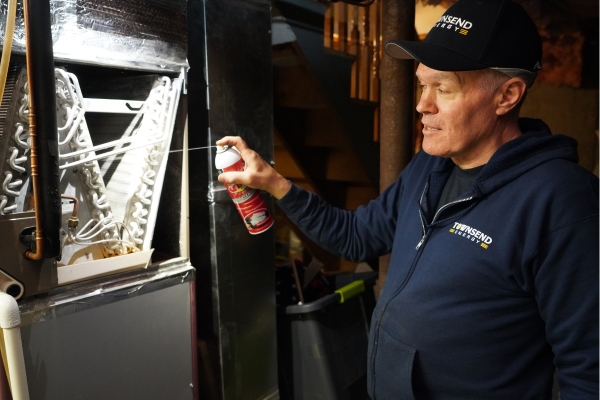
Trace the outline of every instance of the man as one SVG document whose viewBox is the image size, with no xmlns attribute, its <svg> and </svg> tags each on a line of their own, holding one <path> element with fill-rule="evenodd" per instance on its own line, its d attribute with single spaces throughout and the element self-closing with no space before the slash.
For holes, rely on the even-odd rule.
<svg viewBox="0 0 600 400">
<path fill-rule="evenodd" d="M 222 182 L 243 184 L 270 192 L 290 218 L 321 246 L 349 260 L 364 260 L 391 252 L 389 270 L 373 316 L 369 340 L 368 389 L 372 399 L 456 399 L 501 400 L 550 399 L 555 370 L 563 399 L 598 399 L 598 179 L 577 165 L 576 141 L 567 137 L 552 134 L 542 121 L 517 118 L 520 106 L 541 65 L 541 40 L 531 19 L 519 5 L 503 0 L 461 0 L 448 9 L 423 42 L 391 42 L 386 45 L 387 54 L 397 58 L 413 58 L 420 62 L 416 74 L 423 91 L 416 110 L 423 116 L 423 151 L 418 153 L 396 181 L 377 198 L 354 212 L 333 208 L 314 195 L 290 183 L 268 165 L 239 138 L 228 137 L 216 142 L 220 145 L 236 145 L 246 163 L 246 171 L 219 175 Z"/>
</svg>

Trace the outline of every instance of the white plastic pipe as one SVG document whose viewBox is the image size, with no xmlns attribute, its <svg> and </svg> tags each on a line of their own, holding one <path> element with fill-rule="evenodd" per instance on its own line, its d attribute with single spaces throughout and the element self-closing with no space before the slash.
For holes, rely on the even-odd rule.
<svg viewBox="0 0 600 400">
<path fill-rule="evenodd" d="M 25 366 L 21 337 L 20 330 L 20 313 L 16 299 L 4 292 L 0 292 L 0 327 L 3 331 L 5 345 L 9 379 L 13 400 L 29 400 L 29 396 Z"/>
</svg>

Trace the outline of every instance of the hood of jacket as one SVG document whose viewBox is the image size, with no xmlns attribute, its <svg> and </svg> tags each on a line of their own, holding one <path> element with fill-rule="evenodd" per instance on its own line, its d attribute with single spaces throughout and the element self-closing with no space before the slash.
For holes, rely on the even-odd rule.
<svg viewBox="0 0 600 400">
<path fill-rule="evenodd" d="M 521 136 L 506 143 L 497 150 L 475 180 L 474 189 L 478 195 L 485 195 L 494 191 L 539 165 L 552 160 L 561 159 L 575 163 L 578 163 L 577 140 L 564 135 L 553 135 L 547 125 L 539 119 L 519 118 L 519 126 L 522 132 Z"/>
</svg>

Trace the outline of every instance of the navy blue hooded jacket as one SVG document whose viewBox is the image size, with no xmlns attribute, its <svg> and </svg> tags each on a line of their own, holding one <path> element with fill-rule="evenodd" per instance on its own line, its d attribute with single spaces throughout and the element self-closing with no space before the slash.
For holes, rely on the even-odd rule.
<svg viewBox="0 0 600 400">
<path fill-rule="evenodd" d="M 418 153 L 397 180 L 376 199 L 353 212 L 330 207 L 315 195 L 296 186 L 278 203 L 291 219 L 319 244 L 343 258 L 356 261 L 368 259 L 391 252 L 389 270 L 373 316 L 369 341 L 368 374 L 369 393 L 374 400 L 390 399 L 503 400 L 550 399 L 553 376 L 556 368 L 562 400 L 598 399 L 598 287 L 599 281 L 598 178 L 577 165 L 576 141 L 563 135 L 552 135 L 546 125 L 538 120 L 520 119 L 522 135 L 499 148 L 477 177 L 469 191 L 458 199 L 436 210 L 441 193 L 453 165 L 451 160 Z"/>
</svg>

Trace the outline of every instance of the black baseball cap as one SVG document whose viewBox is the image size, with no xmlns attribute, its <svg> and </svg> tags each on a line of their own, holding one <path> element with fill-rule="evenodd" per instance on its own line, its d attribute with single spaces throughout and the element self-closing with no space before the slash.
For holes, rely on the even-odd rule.
<svg viewBox="0 0 600 400">
<path fill-rule="evenodd" d="M 385 44 L 385 52 L 392 57 L 402 59 L 415 59 L 429 68 L 444 71 L 463 71 L 490 68 L 499 70 L 510 76 L 519 76 L 530 86 L 541 68 L 542 46 L 540 35 L 533 21 L 521 6 L 509 0 L 460 0 L 447 9 L 422 42 L 408 41 L 390 41 Z"/>
</svg>

